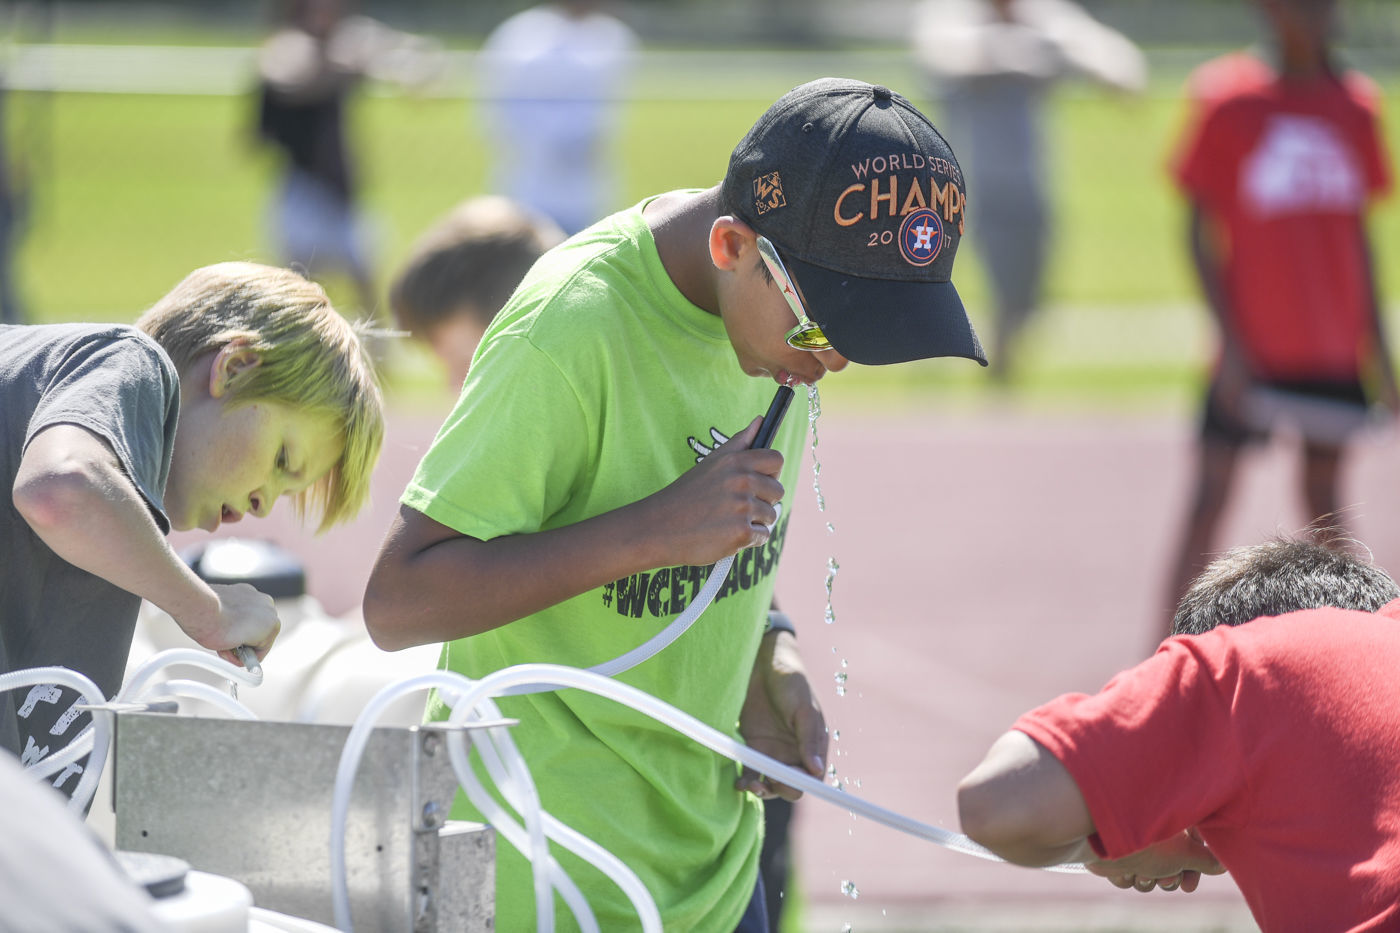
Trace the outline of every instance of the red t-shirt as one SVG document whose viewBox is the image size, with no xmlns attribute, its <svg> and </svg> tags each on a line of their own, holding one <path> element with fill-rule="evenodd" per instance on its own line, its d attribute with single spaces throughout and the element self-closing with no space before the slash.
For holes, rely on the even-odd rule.
<svg viewBox="0 0 1400 933">
<path fill-rule="evenodd" d="M 1167 640 L 1152 658 L 1117 676 L 1097 695 L 1068 694 L 1022 716 L 1013 726 L 1041 744 L 1065 766 L 1082 792 L 1097 831 L 1089 841 L 1104 858 L 1123 857 L 1194 825 L 1235 880 L 1263 931 L 1354 931 L 1400 928 L 1400 599 L 1374 614 L 1333 609 L 1309 610 Z"/>
<path fill-rule="evenodd" d="M 1256 378 L 1354 380 L 1362 358 L 1369 353 L 1373 297 L 1365 260 L 1362 220 L 1369 199 L 1389 189 L 1390 173 L 1378 126 L 1378 88 L 1357 72 L 1305 81 L 1280 79 L 1265 63 L 1240 52 L 1203 65 L 1190 78 L 1194 110 L 1174 171 L 1178 184 L 1220 224 L 1225 238 L 1224 284 L 1229 320 Z"/>
</svg>

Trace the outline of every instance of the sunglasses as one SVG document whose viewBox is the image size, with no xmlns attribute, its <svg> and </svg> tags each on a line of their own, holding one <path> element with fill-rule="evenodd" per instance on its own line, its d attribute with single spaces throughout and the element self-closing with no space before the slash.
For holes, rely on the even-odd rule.
<svg viewBox="0 0 1400 933">
<path fill-rule="evenodd" d="M 782 262 L 772 242 L 766 236 L 758 235 L 757 246 L 762 259 L 780 288 L 798 323 L 785 334 L 786 344 L 795 349 L 816 352 L 832 349 L 832 345 L 818 325 L 809 319 L 792 279 Z"/>
</svg>

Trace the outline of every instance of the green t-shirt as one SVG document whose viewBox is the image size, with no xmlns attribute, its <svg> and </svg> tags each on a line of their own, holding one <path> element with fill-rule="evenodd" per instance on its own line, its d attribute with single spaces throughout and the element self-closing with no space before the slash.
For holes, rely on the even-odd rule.
<svg viewBox="0 0 1400 933">
<path fill-rule="evenodd" d="M 486 333 L 460 397 L 402 498 L 403 504 L 479 540 L 566 526 L 639 500 L 671 483 L 712 448 L 766 410 L 776 386 L 742 373 L 720 318 L 689 303 L 667 276 L 638 204 L 585 231 L 540 259 Z M 656 900 L 668 929 L 732 932 L 753 892 L 761 837 L 761 807 L 756 799 L 733 789 L 737 765 L 626 706 L 580 690 L 498 699 L 502 714 L 521 720 L 512 731 L 550 813 L 611 851 L 638 874 Z M 473 678 L 519 663 L 548 662 L 585 668 L 610 660 L 648 639 L 683 611 L 704 584 L 709 567 L 661 567 L 607 584 L 503 627 L 444 645 L 443 666 Z M 741 552 L 715 602 L 683 637 L 619 678 L 734 736 L 771 595 L 788 522 L 785 513 L 767 545 Z M 502 840 L 497 860 L 497 929 L 531 929 L 535 922 L 528 863 Z M 638 929 L 635 914 L 622 892 L 600 872 L 555 845 L 555 854 L 588 899 L 603 930 Z M 782 480 L 792 498 L 807 425 L 800 412 L 791 412 L 774 442 L 786 457 Z M 453 816 L 481 819 L 460 794 Z M 556 899 L 560 929 L 573 929 L 570 912 Z M 449 713 L 434 696 L 428 716 L 443 719 Z"/>
</svg>

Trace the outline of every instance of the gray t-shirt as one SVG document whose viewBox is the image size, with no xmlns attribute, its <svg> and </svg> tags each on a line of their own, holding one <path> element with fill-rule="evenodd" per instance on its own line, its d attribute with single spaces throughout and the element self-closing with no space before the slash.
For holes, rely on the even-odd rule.
<svg viewBox="0 0 1400 933">
<path fill-rule="evenodd" d="M 139 597 L 61 559 L 45 545 L 15 509 L 11 492 L 23 452 L 38 431 L 57 424 L 79 425 L 105 441 L 144 498 L 162 532 L 170 531 L 163 504 L 179 410 L 179 379 L 173 362 L 153 340 L 130 326 L 65 324 L 0 326 L 0 478 L 5 494 L 0 496 L 0 672 L 47 666 L 69 667 L 91 677 L 109 699 L 120 687 L 140 603 Z M 90 717 L 72 709 L 78 694 L 49 684 L 0 693 L 0 747 L 14 751 L 25 765 L 65 746 L 85 729 Z M 54 785 L 70 793 L 76 787 L 79 764 L 55 775 Z"/>
</svg>

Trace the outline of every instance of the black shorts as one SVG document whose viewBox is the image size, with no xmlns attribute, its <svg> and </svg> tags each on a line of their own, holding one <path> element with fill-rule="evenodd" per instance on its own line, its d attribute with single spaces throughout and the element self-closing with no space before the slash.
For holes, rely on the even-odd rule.
<svg viewBox="0 0 1400 933">
<path fill-rule="evenodd" d="M 1214 379 L 1207 392 L 1201 415 L 1201 438 L 1236 446 L 1266 441 L 1280 425 L 1288 425 L 1308 441 L 1339 446 L 1351 435 L 1363 427 L 1368 419 L 1369 405 L 1366 392 L 1359 379 L 1347 380 L 1279 380 L 1254 383 L 1246 398 L 1242 417 L 1233 416 L 1222 409 L 1218 401 L 1218 391 Z"/>
</svg>

